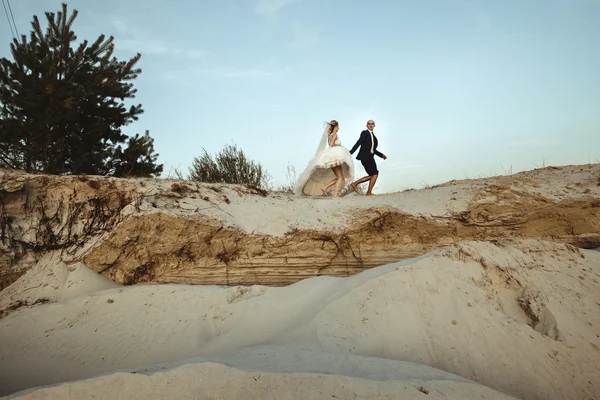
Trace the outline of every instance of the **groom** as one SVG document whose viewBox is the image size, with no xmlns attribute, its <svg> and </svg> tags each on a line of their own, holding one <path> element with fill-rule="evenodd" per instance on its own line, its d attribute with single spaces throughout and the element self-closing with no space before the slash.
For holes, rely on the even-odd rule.
<svg viewBox="0 0 600 400">
<path fill-rule="evenodd" d="M 353 190 L 357 192 L 357 188 L 358 184 L 369 181 L 368 189 L 366 195 L 371 196 L 373 195 L 372 190 L 378 177 L 378 171 L 374 156 L 377 155 L 385 160 L 387 157 L 379 151 L 377 151 L 378 141 L 373 132 L 376 123 L 372 120 L 367 121 L 367 130 L 362 131 L 359 139 L 349 152 L 353 154 L 359 146 L 361 146 L 356 158 L 356 159 L 360 160 L 367 174 L 367 176 L 361 178 L 351 184 Z"/>
</svg>

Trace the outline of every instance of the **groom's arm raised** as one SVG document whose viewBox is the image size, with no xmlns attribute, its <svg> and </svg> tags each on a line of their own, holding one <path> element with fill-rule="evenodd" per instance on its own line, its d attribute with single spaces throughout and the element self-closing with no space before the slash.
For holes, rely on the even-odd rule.
<svg viewBox="0 0 600 400">
<path fill-rule="evenodd" d="M 356 143 L 349 152 L 351 153 L 349 154 L 353 154 L 359 146 L 361 146 L 364 141 L 366 136 L 365 131 L 363 131 L 360 136 L 357 142 Z"/>
</svg>

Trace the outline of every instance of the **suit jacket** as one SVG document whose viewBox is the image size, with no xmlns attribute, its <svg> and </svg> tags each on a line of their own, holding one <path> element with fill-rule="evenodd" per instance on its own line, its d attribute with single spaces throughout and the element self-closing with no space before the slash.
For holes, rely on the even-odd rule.
<svg viewBox="0 0 600 400">
<path fill-rule="evenodd" d="M 376 155 L 383 158 L 383 154 L 381 152 L 377 151 L 378 141 L 374 133 L 373 132 L 374 146 L 374 154 L 371 154 L 371 135 L 368 129 L 361 132 L 360 137 L 356 143 L 350 151 L 350 154 L 353 154 L 360 145 L 360 149 L 357 155 L 356 159 L 361 160 L 365 159 L 372 158 Z"/>
</svg>

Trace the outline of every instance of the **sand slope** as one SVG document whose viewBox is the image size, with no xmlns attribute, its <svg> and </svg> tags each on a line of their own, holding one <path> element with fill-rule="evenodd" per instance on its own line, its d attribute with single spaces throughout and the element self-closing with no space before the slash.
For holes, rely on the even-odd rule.
<svg viewBox="0 0 600 400">
<path fill-rule="evenodd" d="M 3 395 L 36 386 L 88 378 L 121 371 L 138 371 L 31 392 L 29 398 L 83 398 L 93 394 L 114 398 L 152 394 L 151 398 L 241 398 L 245 394 L 262 397 L 267 389 L 275 390 L 273 398 L 361 398 L 416 398 L 425 394 L 417 390 L 422 385 L 433 398 L 503 398 L 500 394 L 464 380 L 471 380 L 503 393 L 523 399 L 596 399 L 600 393 L 600 253 L 567 245 L 531 240 L 459 243 L 418 258 L 375 268 L 347 278 L 318 277 L 280 288 L 259 286 L 231 287 L 171 285 L 140 285 L 103 290 L 32 308 L 22 307 L 0 321 L 0 386 Z M 228 385 L 220 380 L 224 375 L 232 379 Z"/>
<path fill-rule="evenodd" d="M 443 246 L 464 241 L 492 241 L 514 236 L 567 243 L 583 248 L 600 247 L 600 163 L 576 166 L 551 167 L 512 175 L 452 182 L 426 189 L 387 194 L 371 198 L 353 195 L 334 201 L 328 198 L 305 198 L 278 192 L 266 192 L 244 186 L 155 179 L 122 179 L 91 176 L 56 176 L 27 174 L 0 169 L 0 198 L 3 208 L 0 248 L 0 289 L 12 284 L 43 257 L 58 253 L 60 261 L 70 265 L 81 262 L 115 282 L 130 284 L 151 282 L 164 283 L 283 286 L 314 276 L 349 276 L 370 268 L 422 255 Z"/>
<path fill-rule="evenodd" d="M 168 399 L 172 398 L 193 400 L 238 399 L 290 399 L 411 399 L 423 397 L 429 399 L 501 400 L 513 398 L 483 386 L 464 381 L 456 377 L 436 371 L 422 375 L 411 373 L 415 378 L 403 377 L 399 371 L 398 377 L 383 381 L 347 377 L 329 373 L 325 374 L 248 372 L 213 363 L 191 364 L 171 370 L 150 375 L 140 374 L 119 373 L 87 382 L 68 384 L 54 388 L 42 389 L 17 398 L 24 399 L 32 399 L 70 398 L 75 399 L 90 398 L 92 393 L 96 399 Z M 358 363 L 365 360 L 349 356 L 345 359 Z M 438 378 L 429 378 L 437 373 Z"/>
</svg>

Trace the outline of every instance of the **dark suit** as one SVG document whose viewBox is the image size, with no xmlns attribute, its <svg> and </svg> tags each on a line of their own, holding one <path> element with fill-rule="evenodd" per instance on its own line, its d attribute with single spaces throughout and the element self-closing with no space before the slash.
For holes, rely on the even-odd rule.
<svg viewBox="0 0 600 400">
<path fill-rule="evenodd" d="M 371 135 L 368 129 L 361 132 L 360 137 L 356 143 L 350 151 L 350 154 L 353 154 L 357 149 L 360 145 L 360 149 L 357 155 L 356 159 L 360 160 L 365 170 L 369 176 L 378 175 L 378 171 L 376 163 L 374 157 L 376 155 L 383 158 L 383 154 L 381 152 L 377 151 L 378 141 L 374 133 L 373 135 L 374 143 L 373 150 L 374 148 L 374 154 L 371 153 L 371 148 L 372 146 Z"/>
</svg>

